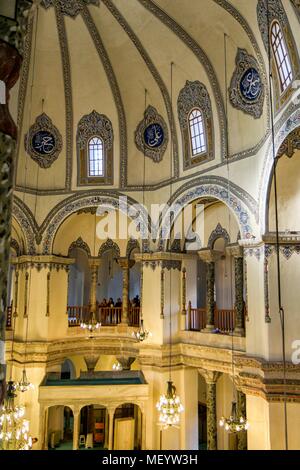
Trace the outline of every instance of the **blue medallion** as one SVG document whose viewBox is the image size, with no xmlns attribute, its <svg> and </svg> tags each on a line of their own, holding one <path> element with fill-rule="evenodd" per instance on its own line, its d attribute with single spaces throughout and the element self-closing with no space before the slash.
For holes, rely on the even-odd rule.
<svg viewBox="0 0 300 470">
<path fill-rule="evenodd" d="M 253 101 L 257 100 L 261 93 L 262 89 L 262 85 L 261 78 L 258 71 L 252 67 L 245 71 L 241 78 L 240 83 L 240 90 L 243 97 L 249 101 Z"/>
<path fill-rule="evenodd" d="M 161 146 L 163 144 L 164 140 L 164 131 L 162 127 L 159 123 L 152 123 L 145 128 L 144 133 L 144 140 L 146 145 L 151 148 L 157 148 Z"/>
<path fill-rule="evenodd" d="M 50 132 L 45 130 L 43 130 L 36 132 L 32 137 L 32 147 L 35 152 L 41 155 L 46 155 L 50 154 L 55 150 L 56 144 L 54 135 Z"/>
</svg>

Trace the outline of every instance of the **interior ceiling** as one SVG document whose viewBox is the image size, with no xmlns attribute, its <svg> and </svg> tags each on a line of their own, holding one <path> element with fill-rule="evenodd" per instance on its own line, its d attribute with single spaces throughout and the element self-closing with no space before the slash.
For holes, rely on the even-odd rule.
<svg viewBox="0 0 300 470">
<path fill-rule="evenodd" d="M 257 38 L 256 2 L 245 0 L 234 1 L 230 4 L 225 0 L 121 0 L 41 0 L 38 16 L 37 25 L 33 25 L 32 44 L 35 40 L 35 50 L 31 50 L 27 88 L 23 85 L 20 102 L 19 121 L 24 136 L 42 110 L 49 115 L 68 144 L 64 146 L 62 153 L 66 160 L 73 158 L 76 163 L 76 134 L 77 124 L 81 117 L 94 109 L 108 116 L 114 127 L 114 186 L 125 187 L 140 185 L 143 166 L 143 157 L 135 145 L 134 136 L 138 123 L 142 120 L 145 107 L 145 89 L 147 89 L 146 103 L 155 107 L 164 120 L 170 130 L 174 118 L 173 174 L 180 177 L 182 170 L 181 152 L 182 145 L 176 105 L 178 95 L 187 80 L 199 80 L 205 84 L 211 97 L 214 119 L 216 146 L 216 160 L 221 159 L 221 143 L 225 125 L 224 114 L 224 32 L 229 36 L 228 48 L 230 75 L 235 67 L 235 58 L 238 47 L 244 48 L 257 59 L 261 67 L 265 67 Z M 231 108 L 228 118 L 235 137 L 230 144 L 232 154 L 252 148 L 264 137 L 265 127 L 239 111 Z M 56 163 L 52 166 L 57 172 L 39 173 L 40 188 L 60 190 L 69 184 L 69 189 L 75 188 L 77 175 L 66 167 L 60 169 Z M 146 185 L 158 184 L 170 178 L 170 144 L 160 165 L 146 158 Z M 29 180 L 37 180 L 37 165 L 29 161 Z M 244 123 L 254 125 L 253 132 L 241 133 L 240 128 Z M 172 103 L 170 68 L 170 62 L 174 62 Z M 17 187 L 24 187 L 24 177 L 19 169 Z M 30 95 L 30 85 L 32 81 L 33 87 Z M 22 147 L 19 154 L 24 154 Z"/>
</svg>

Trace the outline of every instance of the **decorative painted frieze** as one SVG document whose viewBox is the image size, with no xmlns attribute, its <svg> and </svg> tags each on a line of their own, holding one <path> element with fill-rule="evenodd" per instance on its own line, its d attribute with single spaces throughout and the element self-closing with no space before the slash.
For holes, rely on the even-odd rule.
<svg viewBox="0 0 300 470">
<path fill-rule="evenodd" d="M 37 117 L 34 124 L 30 128 L 28 132 L 25 136 L 25 148 L 27 152 L 36 163 L 42 168 L 49 168 L 58 157 L 62 149 L 62 139 L 61 135 L 48 116 L 44 113 L 43 113 Z"/>
<path fill-rule="evenodd" d="M 264 100 L 265 94 L 263 82 L 260 73 L 258 62 L 253 56 L 249 55 L 245 49 L 241 49 L 239 48 L 235 59 L 236 67 L 231 82 L 229 90 L 229 98 L 232 106 L 252 116 L 257 119 L 261 117 L 263 110 Z"/>
<path fill-rule="evenodd" d="M 41 5 L 46 9 L 52 6 L 56 6 L 61 12 L 63 14 L 74 18 L 81 12 L 85 5 L 89 5 L 90 4 L 98 6 L 100 5 L 100 0 L 41 0 Z"/>
<path fill-rule="evenodd" d="M 155 162 L 157 163 L 161 161 L 166 150 L 169 138 L 167 125 L 161 115 L 160 116 L 154 107 L 149 105 L 145 111 L 143 120 L 139 123 L 135 133 L 135 142 L 138 149 L 144 154 Z"/>
</svg>

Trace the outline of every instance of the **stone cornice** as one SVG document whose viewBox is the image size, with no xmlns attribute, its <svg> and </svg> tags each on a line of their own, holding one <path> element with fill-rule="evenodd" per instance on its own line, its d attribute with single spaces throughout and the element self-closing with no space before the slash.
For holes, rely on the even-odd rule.
<svg viewBox="0 0 300 470">
<path fill-rule="evenodd" d="M 38 256 L 23 255 L 12 260 L 12 264 L 16 267 L 22 269 L 35 268 L 40 271 L 43 268 L 56 268 L 57 270 L 62 269 L 68 269 L 69 266 L 75 263 L 75 259 L 71 258 L 56 256 L 54 255 Z"/>
</svg>

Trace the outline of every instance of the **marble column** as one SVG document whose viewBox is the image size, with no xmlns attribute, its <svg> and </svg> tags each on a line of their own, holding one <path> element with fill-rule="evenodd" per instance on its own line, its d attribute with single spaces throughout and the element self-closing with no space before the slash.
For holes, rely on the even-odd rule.
<svg viewBox="0 0 300 470">
<path fill-rule="evenodd" d="M 109 431 L 108 446 L 108 450 L 113 450 L 113 430 L 114 418 L 115 408 L 108 408 L 109 422 Z"/>
<path fill-rule="evenodd" d="M 243 392 L 238 390 L 237 393 L 237 408 L 238 416 L 242 416 L 246 419 L 246 396 Z M 247 431 L 243 431 L 245 432 L 241 432 L 237 433 L 238 443 L 238 450 L 247 450 Z"/>
<path fill-rule="evenodd" d="M 76 407 L 73 412 L 73 450 L 77 450 L 78 448 L 79 439 L 80 427 L 80 409 L 79 411 Z"/>
<path fill-rule="evenodd" d="M 95 316 L 98 321 L 100 321 L 100 318 L 98 318 L 97 313 L 97 286 L 98 276 L 99 264 L 99 260 L 91 260 L 90 263 L 91 280 L 90 293 L 90 312 L 94 313 Z"/>
<path fill-rule="evenodd" d="M 214 330 L 215 328 L 214 322 L 215 302 L 215 262 L 217 258 L 217 254 L 211 250 L 205 249 L 198 252 L 199 256 L 206 264 L 206 316 L 207 314 L 206 321 L 206 327 L 203 331 L 208 333 Z"/>
<path fill-rule="evenodd" d="M 243 255 L 242 248 L 238 245 L 234 246 L 230 246 L 226 248 L 227 253 L 234 257 L 235 279 L 235 321 L 234 336 L 245 336 L 244 308 L 245 305 L 243 295 L 244 297 L 244 282 Z"/>
<path fill-rule="evenodd" d="M 44 421 L 43 436 L 43 440 L 42 449 L 44 450 L 48 450 L 48 444 L 49 436 L 48 432 L 49 414 L 49 407 L 47 407 L 44 411 Z"/>
<path fill-rule="evenodd" d="M 206 399 L 207 411 L 207 450 L 217 450 L 217 423 L 216 400 L 216 385 L 217 381 L 220 376 L 220 372 L 210 371 L 199 371 L 204 377 L 206 381 L 207 387 L 207 395 Z"/>
<path fill-rule="evenodd" d="M 134 265 L 134 261 L 129 259 L 126 257 L 122 258 L 119 258 L 119 263 L 122 269 L 123 275 L 123 280 L 122 301 L 122 324 L 126 325 L 128 324 L 129 302 L 129 290 L 130 268 Z"/>
</svg>

